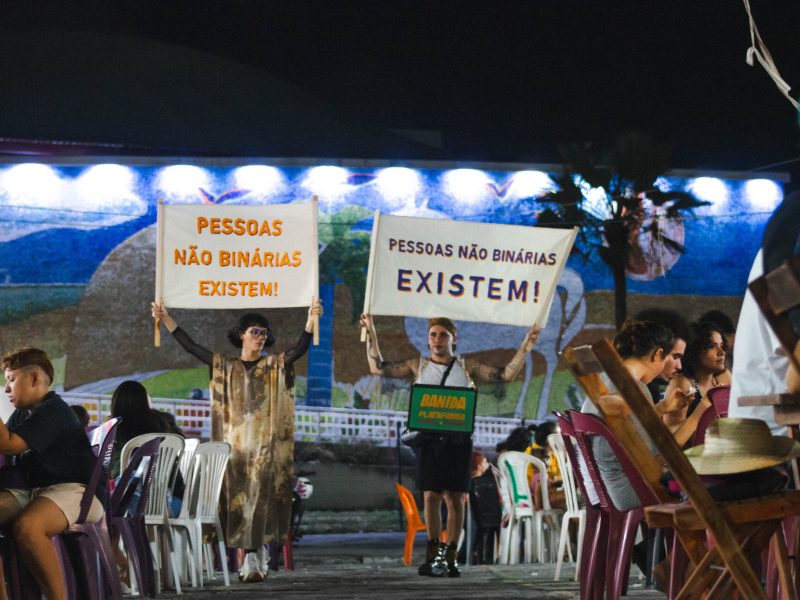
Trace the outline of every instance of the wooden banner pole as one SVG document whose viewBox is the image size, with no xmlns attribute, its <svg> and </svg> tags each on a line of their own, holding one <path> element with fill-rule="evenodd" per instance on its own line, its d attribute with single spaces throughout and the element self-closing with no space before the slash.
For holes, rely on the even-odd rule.
<svg viewBox="0 0 800 600">
<path fill-rule="evenodd" d="M 317 268 L 315 269 L 313 287 L 317 296 L 312 298 L 312 306 L 317 298 L 319 298 L 319 275 L 318 256 L 319 252 L 318 233 L 318 196 L 314 195 L 312 199 L 313 207 L 313 225 L 312 229 L 314 238 L 314 244 L 317 249 Z M 313 315 L 313 346 L 319 346 L 319 315 Z"/>
<path fill-rule="evenodd" d="M 375 257 L 379 224 L 380 211 L 377 209 L 374 211 L 373 224 L 370 240 L 370 251 L 368 269 L 365 293 L 363 313 L 369 314 L 370 310 L 373 280 L 373 269 Z M 367 339 L 367 329 L 361 326 L 360 337 L 360 342 L 365 343 Z"/>
<path fill-rule="evenodd" d="M 163 201 L 159 197 L 157 205 L 157 225 L 156 248 L 156 270 L 155 293 L 155 302 L 159 303 L 163 303 L 162 294 L 162 283 L 163 273 L 162 264 L 163 242 L 164 229 L 163 218 Z M 154 326 L 154 346 L 159 348 L 161 343 L 160 328 L 160 319 L 155 319 Z"/>
</svg>

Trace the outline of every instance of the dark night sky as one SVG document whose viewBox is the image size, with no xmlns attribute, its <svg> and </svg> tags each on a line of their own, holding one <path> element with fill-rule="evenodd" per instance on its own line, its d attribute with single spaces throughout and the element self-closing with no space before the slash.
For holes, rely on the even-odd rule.
<svg viewBox="0 0 800 600">
<path fill-rule="evenodd" d="M 430 156 L 448 159 L 551 162 L 558 159 L 554 146 L 561 141 L 606 140 L 627 129 L 640 128 L 673 145 L 675 167 L 750 169 L 799 156 L 797 114 L 761 68 L 744 64 L 749 38 L 745 8 L 739 0 L 639 2 L 491 0 L 482 2 L 294 1 L 273 3 L 250 0 L 141 1 L 97 4 L 101 9 L 73 3 L 37 2 L 5 2 L 0 10 L 0 38 L 64 31 L 143 38 L 199 50 L 246 65 L 297 87 L 349 123 L 371 129 L 404 128 L 442 131 L 443 148 Z M 782 0 L 751 0 L 761 33 L 786 81 L 800 87 L 800 58 L 796 34 L 800 20 L 800 3 Z M 0 118 L 0 137 L 63 137 L 67 134 L 21 118 Z M 244 144 L 240 149 L 178 140 L 174 146 L 204 152 L 262 153 L 274 149 Z M 125 132 L 136 119 L 115 116 L 118 139 L 105 132 L 89 141 L 126 142 Z M 32 54 L 21 47 L 13 60 L 24 62 Z M 151 148 L 163 148 L 166 144 L 154 135 Z M 363 157 L 379 157 L 375 150 L 363 148 Z M 23 97 L 30 92 L 16 85 L 13 93 Z M 344 153 L 359 154 L 357 142 Z M 209 80 L 209 94 L 220 93 Z M 794 170 L 796 163 L 778 169 Z M 72 93 L 66 83 L 62 95 Z M 124 75 L 126 64 L 116 66 Z"/>
</svg>

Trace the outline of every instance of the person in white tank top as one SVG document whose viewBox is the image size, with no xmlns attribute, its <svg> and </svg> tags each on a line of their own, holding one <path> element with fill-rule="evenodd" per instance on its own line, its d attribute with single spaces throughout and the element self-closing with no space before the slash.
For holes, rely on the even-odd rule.
<svg viewBox="0 0 800 600">
<path fill-rule="evenodd" d="M 464 500 L 469 479 L 469 463 L 472 451 L 471 438 L 465 441 L 457 440 L 439 450 L 423 445 L 419 456 L 420 484 L 423 491 L 424 515 L 428 537 L 428 551 L 425 563 L 419 567 L 419 575 L 458 577 L 460 573 L 456 559 L 456 545 L 463 527 L 464 513 Z M 388 377 L 406 379 L 429 385 L 442 385 L 443 377 L 452 362 L 453 364 L 443 384 L 451 387 L 475 387 L 475 382 L 495 383 L 512 381 L 525 363 L 525 356 L 538 338 L 539 326 L 532 326 L 513 358 L 503 367 L 488 365 L 472 359 L 465 359 L 454 354 L 457 338 L 455 325 L 447 318 L 430 319 L 428 325 L 428 345 L 430 357 L 413 357 L 400 362 L 383 361 L 378 345 L 376 330 L 371 315 L 361 314 L 361 324 L 367 331 L 367 357 L 371 374 Z M 443 500 L 448 508 L 446 539 L 451 543 L 445 547 L 440 541 L 442 532 L 441 509 Z"/>
</svg>

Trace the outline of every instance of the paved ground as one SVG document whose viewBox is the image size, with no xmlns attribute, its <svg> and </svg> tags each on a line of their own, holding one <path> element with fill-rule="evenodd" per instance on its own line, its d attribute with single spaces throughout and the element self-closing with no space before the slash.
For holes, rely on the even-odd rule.
<svg viewBox="0 0 800 600">
<path fill-rule="evenodd" d="M 208 584 L 203 590 L 186 589 L 184 597 L 166 593 L 160 597 L 210 600 L 222 597 L 240 600 L 272 599 L 307 600 L 322 598 L 329 600 L 439 600 L 444 598 L 477 600 L 558 599 L 578 598 L 578 584 L 571 580 L 575 570 L 568 564 L 563 570 L 561 582 L 553 582 L 554 565 L 530 564 L 508 566 L 488 565 L 464 567 L 460 579 L 437 579 L 417 576 L 415 567 L 404 567 L 402 561 L 403 533 L 379 534 L 305 535 L 295 549 L 295 571 L 272 572 L 267 580 L 260 584 L 240 584 L 234 576 L 231 588 Z M 665 595 L 652 590 L 644 590 L 637 576 L 632 577 L 629 593 L 630 597 L 649 600 L 664 599 Z M 421 557 L 424 541 L 420 534 L 415 547 L 414 561 Z"/>
</svg>

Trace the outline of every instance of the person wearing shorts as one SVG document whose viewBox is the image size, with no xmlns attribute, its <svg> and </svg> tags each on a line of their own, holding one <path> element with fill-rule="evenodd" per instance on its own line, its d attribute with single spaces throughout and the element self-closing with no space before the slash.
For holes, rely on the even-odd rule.
<svg viewBox="0 0 800 600">
<path fill-rule="evenodd" d="M 50 538 L 62 532 L 77 521 L 82 497 L 96 461 L 83 428 L 74 412 L 56 393 L 48 391 L 54 376 L 54 369 L 46 353 L 42 350 L 28 346 L 17 349 L 4 356 L 0 362 L 5 374 L 5 391 L 15 408 L 7 424 L 0 423 L 0 453 L 17 457 L 17 468 L 25 485 L 0 490 L 0 526 L 10 526 L 23 561 L 48 600 L 66 599 L 66 588 L 58 563 L 58 556 Z M 98 521 L 104 514 L 101 502 L 94 497 L 87 519 L 88 523 Z M 6 598 L 4 573 L 0 564 L 0 598 Z"/>
<path fill-rule="evenodd" d="M 424 515 L 428 537 L 426 560 L 418 569 L 419 575 L 459 577 L 460 573 L 456 557 L 458 540 L 463 527 L 465 498 L 470 478 L 470 464 L 472 453 L 472 440 L 470 434 L 425 432 L 418 456 L 418 486 L 423 491 Z M 475 387 L 475 382 L 496 383 L 513 381 L 525 362 L 525 355 L 538 338 L 539 328 L 535 325 L 531 327 L 515 355 L 505 367 L 496 367 L 454 355 L 456 340 L 456 326 L 450 319 L 441 317 L 428 320 L 428 344 L 430 358 L 416 357 L 400 362 L 387 362 L 382 359 L 378 346 L 376 331 L 371 316 L 363 313 L 360 324 L 367 330 L 367 357 L 372 374 L 395 378 L 412 379 L 415 383 L 456 387 Z M 442 501 L 447 506 L 448 514 L 446 534 L 449 541 L 447 545 L 440 542 L 442 530 L 441 513 Z"/>
</svg>

